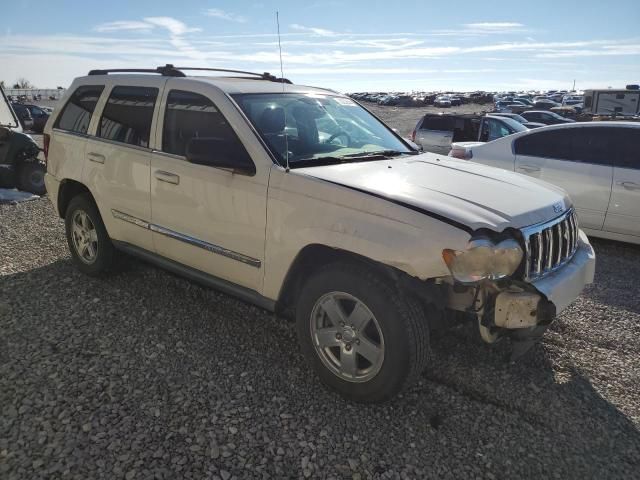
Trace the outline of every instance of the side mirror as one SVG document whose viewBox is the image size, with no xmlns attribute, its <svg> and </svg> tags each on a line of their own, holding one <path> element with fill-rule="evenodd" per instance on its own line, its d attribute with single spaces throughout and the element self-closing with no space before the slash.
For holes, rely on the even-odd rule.
<svg viewBox="0 0 640 480">
<path fill-rule="evenodd" d="M 256 173 L 255 166 L 249 155 L 240 142 L 235 139 L 230 140 L 216 137 L 207 137 L 205 138 L 193 138 L 188 141 L 186 148 L 186 157 L 189 162 L 196 164 L 205 165 L 217 168 L 231 169 L 234 173 L 238 173 L 248 175 L 253 175 Z"/>
</svg>

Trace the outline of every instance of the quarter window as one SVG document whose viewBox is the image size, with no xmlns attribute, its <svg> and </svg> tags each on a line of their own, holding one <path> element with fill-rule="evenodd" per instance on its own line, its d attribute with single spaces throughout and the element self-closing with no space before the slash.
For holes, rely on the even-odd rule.
<svg viewBox="0 0 640 480">
<path fill-rule="evenodd" d="M 55 127 L 64 130 L 83 134 L 87 132 L 94 111 L 99 98 L 105 86 L 79 86 L 72 95 L 57 120 Z"/>
<path fill-rule="evenodd" d="M 220 138 L 239 141 L 235 133 L 224 117 L 211 100 L 201 94 L 177 90 L 171 90 L 168 95 L 164 121 L 162 141 L 162 151 L 176 155 L 185 156 L 188 142 L 193 138 Z"/>
<path fill-rule="evenodd" d="M 447 116 L 426 116 L 420 129 L 426 130 L 445 131 L 449 131 L 453 130 L 454 126 L 454 118 Z"/>
<path fill-rule="evenodd" d="M 149 147 L 149 141 L 154 108 L 158 92 L 158 88 L 142 87 L 119 86 L 113 88 L 103 112 L 97 133 L 98 137 L 140 147 Z"/>
</svg>

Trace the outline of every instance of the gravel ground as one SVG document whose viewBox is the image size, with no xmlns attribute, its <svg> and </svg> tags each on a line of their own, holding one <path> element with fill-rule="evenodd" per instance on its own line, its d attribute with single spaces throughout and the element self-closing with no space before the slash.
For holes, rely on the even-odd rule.
<svg viewBox="0 0 640 480">
<path fill-rule="evenodd" d="M 555 323 L 543 342 L 518 363 L 507 363 L 508 345 L 489 346 L 475 344 L 462 328 L 435 340 L 433 366 L 415 388 L 390 403 L 374 406 L 351 404 L 322 388 L 299 355 L 293 325 L 264 311 L 131 259 L 121 272 L 104 279 L 89 278 L 76 271 L 67 252 L 62 221 L 55 216 L 47 199 L 0 207 L 0 479 L 53 478 L 345 478 L 637 478 L 640 467 L 640 284 L 640 249 L 616 243 L 595 242 L 599 260 L 596 283 Z"/>
</svg>

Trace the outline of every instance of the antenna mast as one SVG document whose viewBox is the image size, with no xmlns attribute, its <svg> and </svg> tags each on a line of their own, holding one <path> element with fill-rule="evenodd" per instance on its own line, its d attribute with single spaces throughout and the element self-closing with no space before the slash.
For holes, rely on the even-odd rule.
<svg viewBox="0 0 640 480">
<path fill-rule="evenodd" d="M 281 74 L 282 91 L 283 95 L 285 91 L 282 54 L 280 29 L 279 22 L 279 13 L 280 12 L 276 11 L 276 16 L 277 30 L 278 40 L 279 54 Z M 285 170 L 288 173 L 290 170 L 289 161 L 288 138 L 286 128 L 286 109 L 284 106 L 283 109 L 285 120 L 284 132 L 285 142 L 285 163 L 286 161 Z M 284 102 L 284 95 L 283 99 Z"/>
</svg>

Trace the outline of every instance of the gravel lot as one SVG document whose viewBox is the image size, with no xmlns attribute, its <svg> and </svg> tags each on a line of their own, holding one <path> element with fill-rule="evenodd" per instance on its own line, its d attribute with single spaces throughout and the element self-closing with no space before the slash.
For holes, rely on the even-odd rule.
<svg viewBox="0 0 640 480">
<path fill-rule="evenodd" d="M 502 343 L 492 347 L 475 343 L 463 327 L 434 340 L 434 364 L 414 390 L 384 405 L 370 406 L 351 404 L 321 387 L 299 354 L 293 325 L 264 311 L 130 258 L 120 272 L 102 280 L 86 277 L 75 270 L 67 250 L 62 221 L 55 216 L 47 198 L 17 205 L 0 205 L 0 479 L 59 478 L 198 478 L 501 478 L 637 478 L 640 467 L 640 259 L 640 248 L 612 242 L 594 241 L 598 256 L 597 280 L 554 324 L 543 341 L 518 363 L 508 363 L 509 345 Z M 405 115 L 419 115 L 418 109 L 406 109 Z"/>
</svg>

